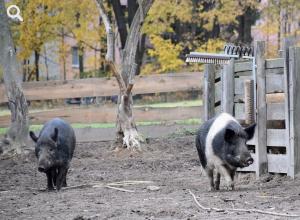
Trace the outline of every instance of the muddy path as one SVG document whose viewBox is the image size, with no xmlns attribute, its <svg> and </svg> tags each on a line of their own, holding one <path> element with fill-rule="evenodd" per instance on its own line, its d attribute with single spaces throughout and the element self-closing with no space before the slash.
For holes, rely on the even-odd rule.
<svg viewBox="0 0 300 220">
<path fill-rule="evenodd" d="M 300 219 L 245 212 L 221 211 L 222 212 L 200 210 L 196 205 L 189 191 L 190 190 L 196 195 L 199 202 L 204 206 L 225 209 L 235 208 L 256 209 L 273 212 L 300 214 L 300 177 L 293 180 L 285 176 L 275 175 L 268 175 L 259 180 L 255 180 L 253 174 L 241 174 L 236 180 L 236 191 L 226 191 L 222 182 L 220 192 L 208 192 L 208 181 L 201 169 L 194 144 L 194 136 L 174 137 L 167 138 L 151 139 L 144 147 L 144 151 L 140 154 L 124 152 L 112 153 L 111 148 L 111 142 L 102 142 L 78 144 L 68 177 L 68 184 L 71 188 L 63 190 L 58 193 L 45 191 L 46 183 L 46 176 L 38 172 L 36 168 L 36 161 L 33 152 L 26 157 L 12 158 L 1 158 L 0 163 L 0 219 L 171 219 L 290 219 Z M 150 182 L 124 182 L 116 184 L 121 181 L 152 181 Z"/>
</svg>

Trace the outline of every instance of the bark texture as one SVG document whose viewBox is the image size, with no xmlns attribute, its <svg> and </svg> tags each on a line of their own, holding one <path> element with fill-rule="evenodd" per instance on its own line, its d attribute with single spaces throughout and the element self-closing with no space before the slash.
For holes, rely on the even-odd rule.
<svg viewBox="0 0 300 220">
<path fill-rule="evenodd" d="M 137 63 L 138 47 L 141 36 L 141 28 L 145 17 L 154 1 L 152 0 L 137 0 L 138 6 L 132 20 L 130 18 L 130 26 L 129 30 L 125 32 L 123 22 L 116 21 L 116 24 L 122 24 L 122 27 L 118 27 L 117 30 L 123 33 L 118 35 L 122 37 L 121 41 L 126 43 L 122 44 L 121 59 L 121 65 L 118 69 L 114 62 L 114 43 L 116 34 L 112 31 L 114 30 L 103 5 L 103 0 L 97 0 L 99 9 L 107 34 L 107 50 L 106 59 L 113 73 L 116 78 L 120 88 L 120 93 L 118 101 L 118 112 L 116 124 L 117 130 L 116 144 L 120 144 L 124 147 L 135 150 L 140 150 L 140 143 L 142 139 L 137 130 L 137 129 L 132 112 L 133 101 L 131 92 L 134 84 L 134 76 L 136 75 L 139 68 Z M 119 12 L 117 8 L 114 8 L 114 12 L 118 12 L 114 18 L 124 20 L 123 14 Z M 124 35 L 126 35 L 126 39 L 124 40 Z M 117 7 L 117 3 L 116 5 L 113 7 Z"/>
<path fill-rule="evenodd" d="M 17 153 L 21 153 L 23 148 L 26 144 L 27 139 L 28 135 L 28 109 L 26 100 L 22 90 L 20 81 L 21 81 L 18 77 L 17 72 L 21 73 L 20 67 L 16 58 L 15 48 L 13 43 L 8 21 L 6 14 L 6 10 L 4 0 L 0 0 L 0 61 L 2 65 L 4 74 L 4 82 L 8 99 L 8 106 L 11 112 L 11 123 L 5 138 L 2 142 L 2 146 L 7 145 L 6 149 L 9 151 L 13 151 Z"/>
</svg>

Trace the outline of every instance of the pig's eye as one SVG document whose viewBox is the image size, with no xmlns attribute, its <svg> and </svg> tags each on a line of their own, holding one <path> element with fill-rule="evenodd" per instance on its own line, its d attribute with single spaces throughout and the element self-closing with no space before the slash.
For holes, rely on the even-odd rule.
<svg viewBox="0 0 300 220">
<path fill-rule="evenodd" d="M 51 149 L 48 150 L 50 151 L 51 153 L 55 150 L 51 148 Z"/>
</svg>

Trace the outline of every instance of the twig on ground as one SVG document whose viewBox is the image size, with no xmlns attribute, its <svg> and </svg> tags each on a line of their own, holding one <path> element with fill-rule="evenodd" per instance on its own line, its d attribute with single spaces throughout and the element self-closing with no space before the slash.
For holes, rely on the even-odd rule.
<svg viewBox="0 0 300 220">
<path fill-rule="evenodd" d="M 136 191 L 124 189 L 123 188 L 115 187 L 107 185 L 104 187 L 108 188 L 113 189 L 120 191 L 127 192 L 134 192 Z"/>
<path fill-rule="evenodd" d="M 147 184 L 154 183 L 151 181 L 121 181 L 119 182 L 114 182 L 105 184 L 102 182 L 96 182 L 88 184 L 74 185 L 76 186 L 63 187 L 62 190 L 77 189 L 92 187 L 93 188 L 100 188 L 102 187 L 114 189 L 121 191 L 128 192 L 133 192 L 135 191 L 119 188 L 121 187 L 133 185 L 143 184 Z"/>
<path fill-rule="evenodd" d="M 145 184 L 149 184 L 154 182 L 150 181 L 121 181 L 119 182 L 115 182 L 109 183 L 106 185 L 115 186 L 125 186 L 130 185 Z"/>
<path fill-rule="evenodd" d="M 92 184 L 83 184 L 79 185 L 71 186 L 67 187 L 63 187 L 62 190 L 77 189 L 86 188 L 91 187 L 94 185 Z"/>
<path fill-rule="evenodd" d="M 224 212 L 230 212 L 228 211 L 237 212 L 249 212 L 264 214 L 272 215 L 276 216 L 291 217 L 300 217 L 300 215 L 294 214 L 289 214 L 274 212 L 265 211 L 257 209 L 239 209 L 235 208 L 227 209 L 221 209 L 214 207 L 206 207 L 200 204 L 197 199 L 195 195 L 189 189 L 189 192 L 192 196 L 194 200 L 198 207 L 199 207 L 203 210 L 209 211 Z"/>
</svg>

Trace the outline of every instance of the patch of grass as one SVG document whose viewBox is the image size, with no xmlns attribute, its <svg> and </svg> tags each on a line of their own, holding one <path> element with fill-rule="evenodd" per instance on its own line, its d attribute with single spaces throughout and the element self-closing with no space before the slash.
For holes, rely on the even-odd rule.
<svg viewBox="0 0 300 220">
<path fill-rule="evenodd" d="M 8 128 L 0 128 L 0 134 L 5 134 L 7 132 Z"/>
<path fill-rule="evenodd" d="M 138 108 L 141 107 L 146 107 L 159 108 L 163 108 L 180 107 L 188 107 L 201 106 L 203 104 L 202 100 L 192 100 L 190 101 L 173 102 L 163 103 L 146 104 L 144 105 L 135 105 L 134 107 Z"/>
<path fill-rule="evenodd" d="M 77 123 L 73 123 L 72 126 L 74 128 L 111 128 L 115 127 L 115 123 L 93 123 L 89 124 Z"/>
<path fill-rule="evenodd" d="M 200 125 L 202 122 L 202 120 L 198 118 L 191 118 L 193 119 L 178 120 L 174 121 L 177 123 L 175 124 L 186 125 Z"/>
<path fill-rule="evenodd" d="M 0 109 L 0 116 L 10 115 L 10 111 L 5 109 L 6 110 Z"/>
</svg>

